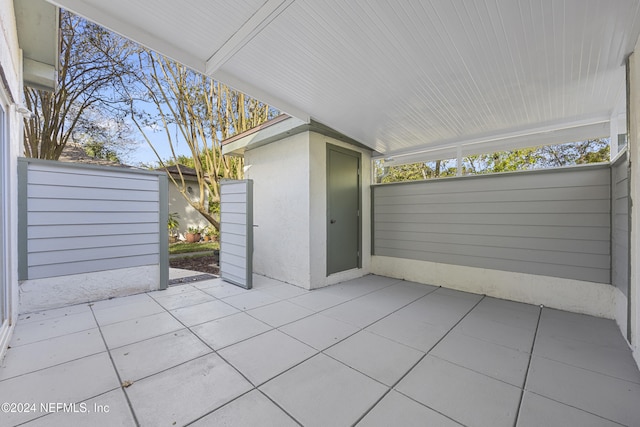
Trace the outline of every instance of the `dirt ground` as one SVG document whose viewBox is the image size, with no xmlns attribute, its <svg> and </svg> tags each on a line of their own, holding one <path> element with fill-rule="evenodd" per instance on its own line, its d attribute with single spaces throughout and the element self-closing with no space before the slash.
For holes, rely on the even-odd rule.
<svg viewBox="0 0 640 427">
<path fill-rule="evenodd" d="M 170 267 L 196 271 L 206 273 L 214 274 L 218 275 L 219 273 L 218 256 L 197 256 L 177 258 L 170 258 L 169 261 Z"/>
</svg>

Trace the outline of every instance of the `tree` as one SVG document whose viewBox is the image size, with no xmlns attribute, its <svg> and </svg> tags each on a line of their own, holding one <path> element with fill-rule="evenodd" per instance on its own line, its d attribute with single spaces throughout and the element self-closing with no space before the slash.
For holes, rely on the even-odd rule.
<svg viewBox="0 0 640 427">
<path fill-rule="evenodd" d="M 57 86 L 54 93 L 25 87 L 24 92 L 26 107 L 34 113 L 34 118 L 25 119 L 24 142 L 25 157 L 57 160 L 68 141 L 79 135 L 87 135 L 114 150 L 113 145 L 118 146 L 120 140 L 104 140 L 95 132 L 96 128 L 95 113 L 105 117 L 117 117 L 116 110 L 112 108 L 118 100 L 108 96 L 114 93 L 113 85 L 122 82 L 129 68 L 126 59 L 135 45 L 101 27 L 63 10 L 60 17 L 61 50 Z M 125 123 L 116 119 L 115 124 Z"/>
<path fill-rule="evenodd" d="M 462 171 L 464 175 L 473 174 L 483 174 L 568 166 L 579 164 L 596 163 L 609 161 L 610 155 L 609 139 L 597 138 L 578 142 L 552 145 L 496 152 L 487 154 L 468 156 L 463 159 Z M 436 178 L 456 175 L 457 168 L 450 166 L 453 160 L 441 160 L 433 162 L 426 162 L 387 167 L 380 161 L 376 162 L 376 170 L 377 182 L 383 183 L 409 181 Z"/>
<path fill-rule="evenodd" d="M 442 177 L 455 176 L 457 171 L 456 167 L 452 166 L 452 160 L 440 160 L 432 162 L 424 162 L 394 166 L 384 166 L 380 161 L 375 164 L 377 183 L 387 183 L 418 180 L 423 180 Z"/>
<path fill-rule="evenodd" d="M 187 185 L 181 171 L 178 178 L 169 177 L 190 205 L 219 230 L 219 223 L 215 214 L 216 207 L 220 199 L 219 181 L 224 178 L 239 179 L 243 178 L 243 160 L 239 157 L 222 156 L 221 141 L 225 139 L 254 127 L 275 116 L 278 112 L 267 105 L 234 90 L 219 82 L 191 70 L 165 57 L 147 50 L 140 50 L 137 62 L 137 76 L 139 85 L 128 90 L 130 117 L 156 155 L 161 167 L 166 167 L 170 162 L 180 166 L 181 160 L 175 149 L 178 143 L 185 143 L 190 151 L 192 163 L 188 165 L 195 170 L 199 186 L 198 197 L 194 198 L 187 192 Z M 145 129 L 157 129 L 163 132 L 172 155 L 169 163 L 161 158 Z"/>
</svg>

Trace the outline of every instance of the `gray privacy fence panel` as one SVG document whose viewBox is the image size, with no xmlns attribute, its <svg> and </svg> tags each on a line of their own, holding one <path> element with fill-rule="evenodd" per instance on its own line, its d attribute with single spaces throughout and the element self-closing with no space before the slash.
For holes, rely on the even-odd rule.
<svg viewBox="0 0 640 427">
<path fill-rule="evenodd" d="M 628 297 L 629 285 L 629 214 L 629 173 L 628 153 L 624 152 L 612 165 L 611 170 L 611 186 L 612 190 L 611 203 L 611 221 L 612 225 L 611 236 L 611 249 L 612 253 L 611 274 L 611 283 L 620 289 L 623 294 Z"/>
<path fill-rule="evenodd" d="M 151 172 L 121 168 L 91 166 L 21 158 L 19 162 L 20 238 L 20 280 L 36 279 L 158 264 L 164 256 L 166 236 L 166 176 Z M 164 276 L 161 272 L 161 284 Z"/>
<path fill-rule="evenodd" d="M 221 226 L 220 235 L 220 271 L 222 279 L 229 282 L 248 289 L 252 287 L 253 226 L 253 180 L 222 180 L 220 188 L 221 203 L 220 207 L 221 217 L 220 222 Z"/>
<path fill-rule="evenodd" d="M 610 173 L 608 165 L 601 165 L 529 172 L 511 173 L 381 185 L 372 187 L 373 219 L 373 254 L 377 255 L 534 274 L 606 283 L 610 283 Z"/>
</svg>

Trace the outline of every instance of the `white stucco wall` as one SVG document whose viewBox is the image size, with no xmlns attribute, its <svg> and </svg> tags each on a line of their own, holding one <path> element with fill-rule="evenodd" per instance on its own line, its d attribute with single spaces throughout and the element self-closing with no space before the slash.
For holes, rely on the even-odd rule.
<svg viewBox="0 0 640 427">
<path fill-rule="evenodd" d="M 536 305 L 541 304 L 548 307 L 612 319 L 616 319 L 617 288 L 611 285 L 561 278 L 447 264 L 379 256 L 373 256 L 371 272 L 375 274 L 448 288 Z"/>
<path fill-rule="evenodd" d="M 370 196 L 371 164 L 369 151 L 314 132 L 304 132 L 245 152 L 246 178 L 254 179 L 254 272 L 309 289 L 317 288 L 369 274 L 371 259 L 370 253 L 371 239 Z M 327 277 L 327 241 L 326 216 L 327 212 L 326 155 L 327 143 L 362 153 L 361 169 L 362 185 L 362 268 L 338 273 Z"/>
<path fill-rule="evenodd" d="M 188 203 L 174 183 L 169 179 L 168 185 L 169 187 L 169 213 L 177 212 L 179 215 L 179 226 L 178 230 L 180 239 L 184 239 L 188 228 L 192 226 L 203 228 L 207 227 L 209 224 L 202 216 L 199 212 Z M 186 181 L 187 186 L 191 186 L 193 190 L 193 200 L 199 200 L 199 189 L 197 181 Z"/>
<path fill-rule="evenodd" d="M 150 265 L 112 270 L 24 281 L 20 286 L 19 305 L 20 314 L 102 300 L 110 298 L 129 295 L 156 290 L 160 279 L 158 265 Z"/>
<path fill-rule="evenodd" d="M 245 167 L 248 167 L 245 177 L 254 181 L 254 245 L 253 266 L 254 272 L 302 287 L 307 287 L 310 282 L 309 235 L 309 185 L 310 175 L 308 134 L 302 133 L 245 152 Z"/>
<path fill-rule="evenodd" d="M 628 318 L 628 298 L 616 287 L 614 291 L 615 305 L 615 320 L 623 336 L 627 339 Z"/>
<path fill-rule="evenodd" d="M 12 1 L 2 1 L 0 5 L 0 64 L 7 82 L 8 88 L 0 81 L 0 101 L 6 113 L 8 129 L 5 129 L 6 145 L 0 149 L 0 171 L 3 175 L 5 184 L 3 207 L 5 211 L 5 224 L 1 225 L 3 238 L 0 244 L 4 244 L 6 270 L 2 272 L 9 287 L 9 314 L 10 328 L 0 330 L 0 361 L 6 350 L 18 312 L 18 290 L 17 217 L 17 157 L 22 153 L 22 117 L 16 110 L 16 106 L 11 103 L 11 98 L 19 102 L 22 98 L 21 53 L 18 47 L 16 24 Z"/>
</svg>

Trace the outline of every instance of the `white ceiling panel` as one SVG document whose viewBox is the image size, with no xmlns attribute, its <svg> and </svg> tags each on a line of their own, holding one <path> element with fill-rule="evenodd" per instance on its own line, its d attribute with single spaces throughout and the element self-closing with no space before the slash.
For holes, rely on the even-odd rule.
<svg viewBox="0 0 640 427">
<path fill-rule="evenodd" d="M 202 71 L 209 60 L 208 71 L 221 80 L 305 120 L 310 117 L 386 155 L 486 140 L 492 149 L 497 140 L 531 135 L 533 129 L 545 129 L 544 140 L 556 128 L 560 133 L 574 122 L 587 126 L 609 120 L 624 93 L 624 59 L 631 52 L 640 32 L 640 0 L 478 0 L 472 1 L 424 0 L 375 1 L 367 0 L 242 0 L 191 1 L 151 0 L 57 0 L 61 4 L 123 34 Z"/>
</svg>

